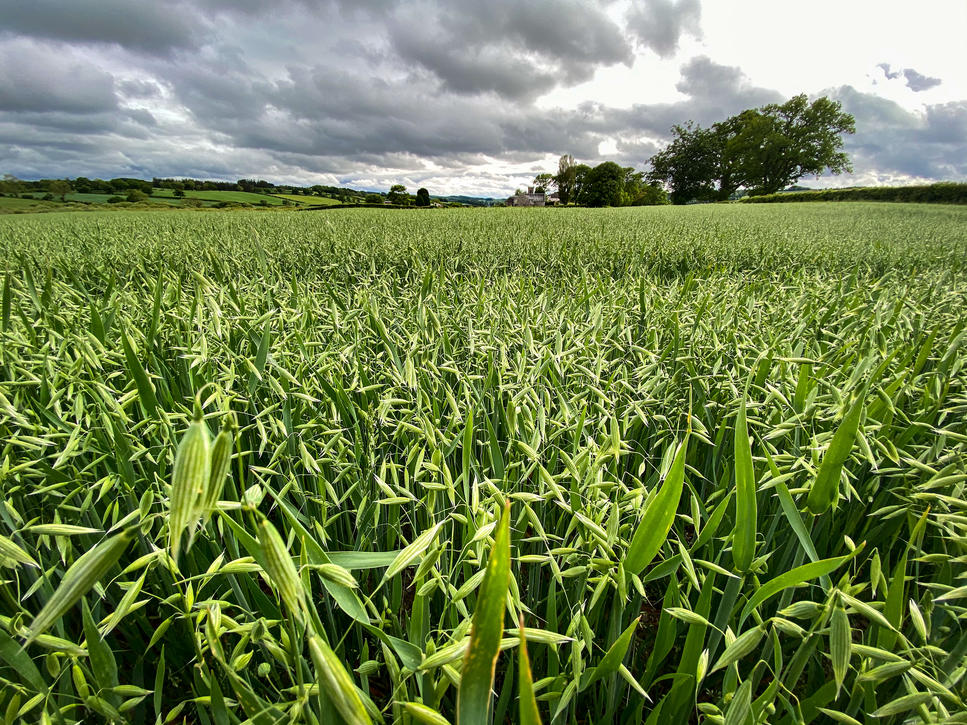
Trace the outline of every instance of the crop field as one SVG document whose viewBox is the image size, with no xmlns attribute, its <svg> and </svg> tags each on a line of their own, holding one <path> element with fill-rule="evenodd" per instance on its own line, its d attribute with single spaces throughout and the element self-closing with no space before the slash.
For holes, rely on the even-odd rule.
<svg viewBox="0 0 967 725">
<path fill-rule="evenodd" d="M 967 723 L 967 208 L 842 202 L 608 209 L 494 209 L 387 212 L 47 214 L 1 217 L 0 406 L 0 713 L 8 723 L 549 723 Z"/>
</svg>

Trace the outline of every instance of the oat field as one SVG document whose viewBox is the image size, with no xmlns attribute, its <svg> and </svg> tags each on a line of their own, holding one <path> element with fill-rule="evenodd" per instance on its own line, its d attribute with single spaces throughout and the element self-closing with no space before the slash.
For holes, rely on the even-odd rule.
<svg viewBox="0 0 967 725">
<path fill-rule="evenodd" d="M 0 715 L 5 723 L 537 723 L 967 723 L 967 209 L 909 204 L 817 203 L 614 209 L 491 209 L 415 211 L 90 213 L 0 217 Z"/>
</svg>

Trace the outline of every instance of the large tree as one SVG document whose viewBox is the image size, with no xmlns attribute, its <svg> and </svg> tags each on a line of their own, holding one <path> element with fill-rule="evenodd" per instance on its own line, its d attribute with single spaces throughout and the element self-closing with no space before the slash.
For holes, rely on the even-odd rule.
<svg viewBox="0 0 967 725">
<path fill-rule="evenodd" d="M 61 201 L 65 201 L 67 194 L 72 193 L 73 189 L 69 181 L 65 180 L 55 179 L 54 180 L 50 180 L 47 186 L 48 191 L 51 195 L 60 197 Z"/>
<path fill-rule="evenodd" d="M 391 186 L 386 198 L 393 204 L 405 204 L 408 199 L 405 186 L 401 184 L 396 184 Z"/>
<path fill-rule="evenodd" d="M 680 204 L 693 200 L 710 201 L 716 197 L 718 190 L 717 183 L 719 160 L 723 154 L 722 136 L 713 128 L 706 129 L 689 122 L 684 125 L 675 125 L 672 130 L 674 138 L 668 146 L 650 159 L 651 168 L 646 177 L 653 183 L 662 183 L 669 187 L 671 203 Z"/>
<path fill-rule="evenodd" d="M 568 201 L 579 204 L 586 204 L 587 202 L 585 193 L 587 177 L 593 168 L 586 164 L 576 164 L 570 169 L 571 179 L 571 187 Z M 565 203 L 562 198 L 562 203 Z"/>
<path fill-rule="evenodd" d="M 821 174 L 827 170 L 834 174 L 852 171 L 849 158 L 843 150 L 843 134 L 855 133 L 855 121 L 853 116 L 841 110 L 841 103 L 822 97 L 810 103 L 803 93 L 782 104 L 771 104 L 746 113 L 735 137 L 735 144 L 739 159 L 738 170 L 744 186 L 749 189 L 751 195 L 775 193 L 804 176 Z"/>
<path fill-rule="evenodd" d="M 626 176 L 629 170 L 609 161 L 601 163 L 588 171 L 584 180 L 584 187 L 581 202 L 593 207 L 608 206 L 621 206 L 625 199 L 624 193 Z"/>
<path fill-rule="evenodd" d="M 810 104 L 805 95 L 800 95 L 783 104 L 774 104 L 748 110 L 706 128 L 690 123 L 673 127 L 673 141 L 650 159 L 651 169 L 647 175 L 649 181 L 669 187 L 672 202 L 679 204 L 694 200 L 709 201 L 726 199 L 739 188 L 746 188 L 752 195 L 774 193 L 805 175 L 820 174 L 827 170 L 834 174 L 852 170 L 847 156 L 842 150 L 842 134 L 856 131 L 853 116 L 841 111 L 841 105 L 823 96 Z"/>
<path fill-rule="evenodd" d="M 23 182 L 15 176 L 6 172 L 0 179 L 0 193 L 5 193 L 16 194 L 20 193 L 24 190 L 25 186 Z"/>
<path fill-rule="evenodd" d="M 427 188 L 420 188 L 417 192 L 415 201 L 415 205 L 419 207 L 429 207 L 431 203 L 430 197 Z"/>
<path fill-rule="evenodd" d="M 561 204 L 567 204 L 574 201 L 573 195 L 577 165 L 573 156 L 569 154 L 565 154 L 560 157 L 559 163 L 558 174 L 553 178 L 558 191 L 558 196 Z"/>
</svg>

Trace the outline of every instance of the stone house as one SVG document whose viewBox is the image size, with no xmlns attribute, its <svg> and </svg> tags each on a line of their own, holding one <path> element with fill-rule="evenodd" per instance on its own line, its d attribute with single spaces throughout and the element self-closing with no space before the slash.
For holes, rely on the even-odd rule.
<svg viewBox="0 0 967 725">
<path fill-rule="evenodd" d="M 535 192 L 534 187 L 528 187 L 527 193 L 516 194 L 508 198 L 506 202 L 507 206 L 516 206 L 520 207 L 529 206 L 545 206 L 547 201 L 545 191 Z"/>
</svg>

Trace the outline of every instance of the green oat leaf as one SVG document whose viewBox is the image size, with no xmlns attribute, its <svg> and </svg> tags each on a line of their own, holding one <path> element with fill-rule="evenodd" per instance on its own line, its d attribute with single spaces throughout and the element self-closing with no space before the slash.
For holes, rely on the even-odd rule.
<svg viewBox="0 0 967 725">
<path fill-rule="evenodd" d="M 734 447 L 736 492 L 736 515 L 732 546 L 733 558 L 737 570 L 743 572 L 748 571 L 754 556 L 756 535 L 757 507 L 754 468 L 746 417 L 746 401 L 743 395 L 735 425 Z"/>
<path fill-rule="evenodd" d="M 520 654 L 518 662 L 518 677 L 519 697 L 518 722 L 522 725 L 541 725 L 541 720 L 535 695 L 526 639 L 526 630 L 523 623 L 523 617 L 521 617 L 519 630 L 520 642 Z"/>
<path fill-rule="evenodd" d="M 681 496 L 683 488 L 688 439 L 688 435 L 680 444 L 667 475 L 658 492 L 651 500 L 636 530 L 624 559 L 624 568 L 627 573 L 637 575 L 649 565 L 657 554 L 671 529 Z"/>
<path fill-rule="evenodd" d="M 580 691 L 584 691 L 591 685 L 601 679 L 617 672 L 628 650 L 640 618 L 635 618 L 609 648 L 597 666 L 588 673 L 585 680 L 580 687 Z"/>
<path fill-rule="evenodd" d="M 133 344 L 127 333 L 123 332 L 121 336 L 121 340 L 124 354 L 129 373 L 135 382 L 138 392 L 138 396 L 147 417 L 152 418 L 158 418 L 157 411 L 158 404 L 154 387 L 135 353 Z"/>
<path fill-rule="evenodd" d="M 862 547 L 858 547 L 853 552 L 845 556 L 826 559 L 799 566 L 768 581 L 757 589 L 749 599 L 743 608 L 739 620 L 740 625 L 744 622 L 751 612 L 770 598 L 788 588 L 795 587 L 814 578 L 829 574 L 857 555 Z"/>
<path fill-rule="evenodd" d="M 807 496 L 807 506 L 813 514 L 821 514 L 828 510 L 838 498 L 840 477 L 844 465 L 852 450 L 864 408 L 866 389 L 864 388 L 857 396 L 835 432 L 831 443 L 824 455 L 816 478 Z"/>
<path fill-rule="evenodd" d="M 510 503 L 506 502 L 497 530 L 473 617 L 468 648 L 465 655 L 457 703 L 457 725 L 486 725 L 491 721 L 489 712 L 496 662 L 502 637 L 506 598 L 510 577 Z"/>
</svg>

